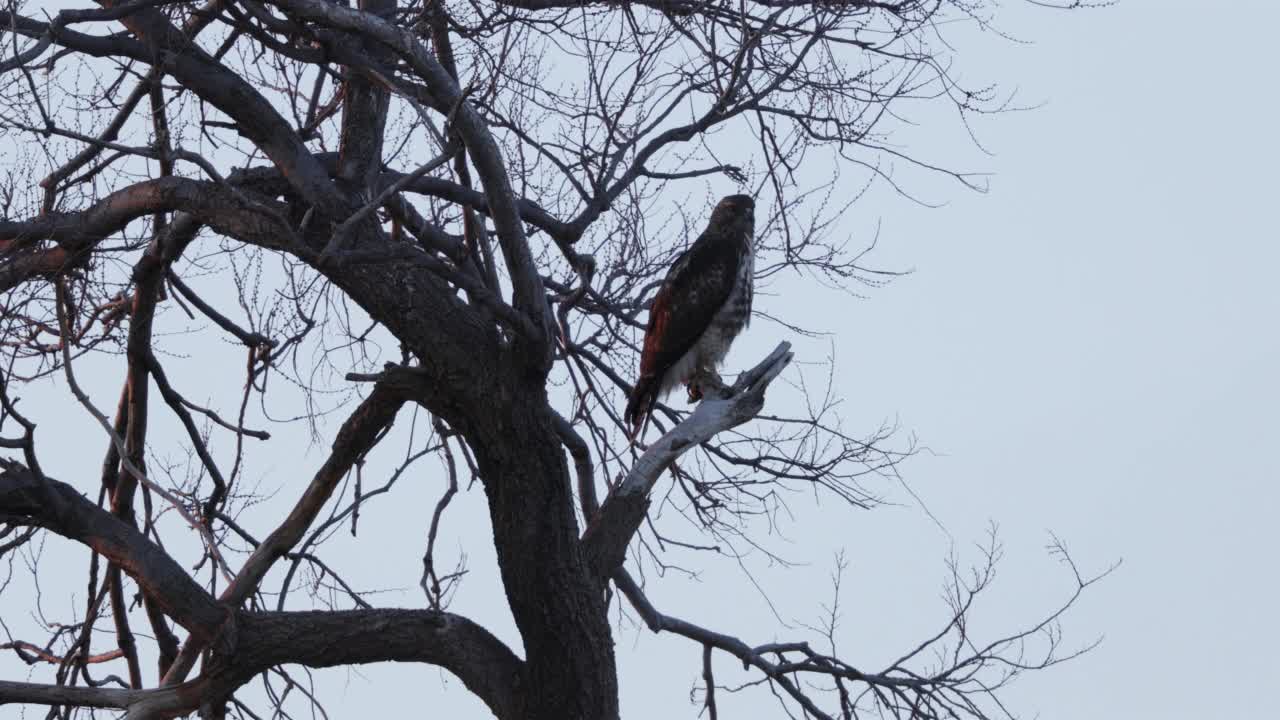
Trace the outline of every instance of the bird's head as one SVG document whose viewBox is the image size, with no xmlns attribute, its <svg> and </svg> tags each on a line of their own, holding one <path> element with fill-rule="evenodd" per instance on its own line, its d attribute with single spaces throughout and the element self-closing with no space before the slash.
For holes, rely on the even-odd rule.
<svg viewBox="0 0 1280 720">
<path fill-rule="evenodd" d="M 713 211 L 710 221 L 711 226 L 735 231 L 744 232 L 749 236 L 753 233 L 754 225 L 754 200 L 751 196 L 743 194 L 728 195 L 720 200 Z"/>
</svg>

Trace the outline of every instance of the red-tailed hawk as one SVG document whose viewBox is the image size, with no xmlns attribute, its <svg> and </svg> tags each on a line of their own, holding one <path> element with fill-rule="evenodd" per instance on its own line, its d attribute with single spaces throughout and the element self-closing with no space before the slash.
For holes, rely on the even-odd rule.
<svg viewBox="0 0 1280 720">
<path fill-rule="evenodd" d="M 640 363 L 640 376 L 629 399 L 623 419 L 631 426 L 633 438 L 638 433 L 657 399 L 679 384 L 688 385 L 690 402 L 701 399 L 703 381 L 719 382 L 715 370 L 723 360 L 733 340 L 750 321 L 754 260 L 752 239 L 754 228 L 754 200 L 748 195 L 733 195 L 722 198 L 713 211 L 706 230 L 673 264 L 656 295 L 651 308 Z"/>
</svg>

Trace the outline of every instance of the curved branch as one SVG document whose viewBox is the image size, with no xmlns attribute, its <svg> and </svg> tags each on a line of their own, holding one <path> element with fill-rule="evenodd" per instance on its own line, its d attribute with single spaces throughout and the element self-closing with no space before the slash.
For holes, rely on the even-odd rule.
<svg viewBox="0 0 1280 720">
<path fill-rule="evenodd" d="M 154 597 L 163 610 L 196 637 L 207 641 L 213 638 L 227 617 L 226 611 L 188 575 L 178 563 L 136 529 L 90 501 L 69 485 L 48 477 L 38 476 L 19 463 L 0 458 L 0 516 L 5 522 L 41 527 L 86 545 L 118 565 Z"/>
<path fill-rule="evenodd" d="M 239 671 L 243 664 L 258 669 L 290 663 L 319 667 L 389 661 L 437 664 L 455 675 L 499 717 L 512 717 L 523 663 L 509 648 L 483 627 L 463 616 L 432 610 L 376 609 L 368 610 L 265 613 L 246 614 L 238 625 L 240 644 L 226 660 Z"/>
<path fill-rule="evenodd" d="M 488 215 L 489 205 L 485 193 L 441 177 L 427 176 L 413 179 L 403 188 L 407 192 L 434 197 L 467 207 Z M 516 198 L 516 209 L 522 220 L 545 232 L 563 249 L 568 249 L 582 235 L 576 228 L 556 217 L 532 200 L 525 198 Z M 229 175 L 229 181 L 234 185 L 266 195 L 282 195 L 291 190 L 279 169 L 273 166 L 261 166 L 236 170 Z M 403 180 L 409 174 L 385 169 L 380 175 L 374 188 L 374 192 L 382 192 L 388 187 Z M 338 154 L 334 152 L 317 152 L 314 156 L 332 175 L 338 171 Z"/>
<path fill-rule="evenodd" d="M 372 14 L 313 0 L 269 0 L 271 4 L 309 20 L 377 40 L 395 51 L 427 85 L 438 104 L 436 110 L 453 117 L 455 128 L 463 138 L 484 187 L 490 215 L 494 222 L 512 284 L 514 307 L 529 316 L 537 326 L 548 329 L 535 352 L 522 354 L 530 361 L 538 361 L 546 369 L 550 363 L 550 329 L 541 278 L 526 239 L 517 201 L 500 150 L 486 122 L 466 99 L 466 95 L 437 59 L 421 44 L 412 32 L 400 28 Z"/>
<path fill-rule="evenodd" d="M 508 647 L 481 626 L 463 616 L 430 610 L 376 609 L 370 610 L 238 614 L 225 648 L 216 654 L 204 676 L 187 683 L 148 690 L 89 688 L 0 681 L 0 705 L 16 703 L 126 709 L 129 718 L 148 719 L 186 714 L 205 704 L 214 704 L 266 669 L 283 664 L 299 664 L 314 668 L 378 662 L 417 662 L 438 665 L 455 675 L 499 717 L 513 717 L 524 664 Z"/>
<path fill-rule="evenodd" d="M 489 203 L 484 193 L 468 188 L 455 182 L 436 177 L 421 177 L 413 180 L 405 187 L 405 191 L 436 197 L 473 208 L 479 212 L 489 214 Z M 520 218 L 548 234 L 564 249 L 577 240 L 580 234 L 568 224 L 555 217 L 531 200 L 520 198 L 516 200 L 516 209 Z M 405 175 L 395 172 L 383 172 L 381 183 L 386 186 L 398 181 Z"/>
<path fill-rule="evenodd" d="M 96 56 L 120 56 L 158 67 L 236 122 L 238 132 L 255 144 L 279 167 L 299 194 L 326 215 L 336 217 L 344 214 L 347 202 L 289 124 L 257 90 L 194 43 L 158 9 L 140 6 L 119 19 L 137 39 L 120 35 L 102 36 L 79 33 L 63 27 L 66 18 L 74 16 L 74 11 L 63 11 L 53 23 L 45 23 L 8 12 L 0 12 L 0 23 L 25 36 L 38 38 L 51 37 L 58 46 Z"/>
<path fill-rule="evenodd" d="M 48 214 L 24 221 L 0 221 L 0 293 L 36 276 L 57 271 L 79 260 L 105 238 L 121 230 L 138 217 L 158 212 L 183 210 L 220 233 L 272 248 L 290 247 L 294 234 L 275 209 L 262 204 L 245 202 L 241 193 L 224 184 L 172 176 L 139 182 L 110 194 L 83 210 Z M 40 248 L 36 245 L 43 240 L 55 241 L 56 247 Z"/>
</svg>

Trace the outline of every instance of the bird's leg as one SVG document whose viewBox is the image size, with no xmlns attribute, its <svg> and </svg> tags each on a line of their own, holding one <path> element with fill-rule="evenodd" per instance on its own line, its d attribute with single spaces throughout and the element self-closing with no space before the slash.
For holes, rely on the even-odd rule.
<svg viewBox="0 0 1280 720">
<path fill-rule="evenodd" d="M 702 388 L 704 393 L 708 393 L 719 399 L 729 399 L 733 394 L 731 386 L 725 384 L 723 380 L 719 374 L 712 369 L 705 377 Z"/>
<path fill-rule="evenodd" d="M 701 387 L 699 386 L 698 379 L 695 377 L 690 379 L 687 384 L 688 400 L 688 404 L 694 404 L 698 402 L 702 399 L 703 395 Z"/>
<path fill-rule="evenodd" d="M 731 388 L 725 384 L 717 372 L 713 369 L 699 368 L 694 373 L 687 384 L 688 394 L 688 403 L 693 404 L 700 401 L 708 394 L 715 398 L 724 399 L 730 397 L 732 393 Z"/>
</svg>

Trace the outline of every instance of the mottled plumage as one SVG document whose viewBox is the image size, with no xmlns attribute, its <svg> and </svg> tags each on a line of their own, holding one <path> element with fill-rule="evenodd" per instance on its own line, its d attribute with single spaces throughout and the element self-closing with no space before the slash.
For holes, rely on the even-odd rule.
<svg viewBox="0 0 1280 720">
<path fill-rule="evenodd" d="M 624 418 L 636 434 L 657 399 L 679 384 L 688 384 L 697 378 L 713 374 L 726 355 L 733 340 L 749 322 L 751 310 L 754 255 L 752 240 L 754 228 L 754 200 L 748 195 L 732 195 L 721 200 L 713 211 L 706 230 L 673 264 L 656 295 L 651 308 L 640 363 L 640 376 L 629 399 Z M 690 398 L 697 399 L 701 394 L 695 384 L 690 387 Z"/>
</svg>

